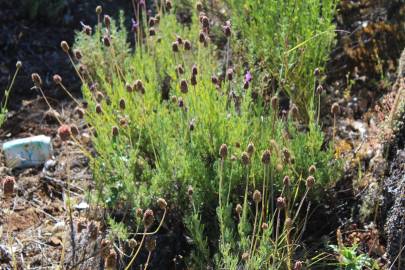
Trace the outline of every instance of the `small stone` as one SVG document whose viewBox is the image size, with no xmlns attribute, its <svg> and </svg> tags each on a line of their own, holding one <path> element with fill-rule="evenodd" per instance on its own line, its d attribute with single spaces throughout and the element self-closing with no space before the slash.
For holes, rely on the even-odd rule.
<svg viewBox="0 0 405 270">
<path fill-rule="evenodd" d="M 80 211 L 85 210 L 89 208 L 89 204 L 84 201 L 81 202 L 77 205 L 75 207 L 76 210 Z"/>
<path fill-rule="evenodd" d="M 65 229 L 65 222 L 61 221 L 59 222 L 58 222 L 53 226 L 52 231 L 54 233 L 63 232 Z"/>
<path fill-rule="evenodd" d="M 49 171 L 53 171 L 55 168 L 57 163 L 58 162 L 52 159 L 50 159 L 46 161 L 44 165 L 45 170 Z"/>
<path fill-rule="evenodd" d="M 55 236 L 52 236 L 49 240 L 49 244 L 53 246 L 58 246 L 62 244 L 62 242 L 60 238 Z"/>
</svg>

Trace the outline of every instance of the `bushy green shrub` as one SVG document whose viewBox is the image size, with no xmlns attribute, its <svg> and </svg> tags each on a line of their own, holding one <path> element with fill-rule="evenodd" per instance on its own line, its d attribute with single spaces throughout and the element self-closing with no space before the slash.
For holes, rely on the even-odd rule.
<svg viewBox="0 0 405 270">
<path fill-rule="evenodd" d="M 237 42 L 241 55 L 242 61 L 248 61 L 255 69 L 255 76 L 270 76 L 272 80 L 270 91 L 286 93 L 300 108 L 305 119 L 309 119 L 313 110 L 312 101 L 316 87 L 314 73 L 315 68 L 322 68 L 328 57 L 331 46 L 334 40 L 334 33 L 335 27 L 332 22 L 334 17 L 337 0 L 307 0 L 303 1 L 289 0 L 284 1 L 272 0 L 228 0 L 232 19 L 236 29 L 241 32 Z M 267 89 L 261 88 L 261 92 Z"/>
<path fill-rule="evenodd" d="M 130 53 L 126 41 L 127 35 L 122 24 L 119 30 L 114 22 L 97 26 L 91 35 L 82 32 L 77 34 L 74 52 L 78 59 L 77 69 L 83 81 L 83 95 L 88 104 L 86 119 L 93 129 L 93 145 L 97 153 L 91 162 L 99 198 L 111 207 L 126 204 L 134 208 L 148 206 L 156 196 L 162 196 L 186 211 L 185 221 L 194 240 L 195 248 L 190 263 L 200 267 L 213 263 L 218 268 L 237 269 L 235 265 L 246 264 L 249 269 L 291 269 L 293 251 L 300 237 L 305 218 L 304 201 L 309 198 L 321 197 L 321 191 L 339 177 L 339 163 L 333 159 L 333 149 L 323 146 L 324 138 L 320 128 L 313 123 L 303 129 L 298 121 L 300 111 L 292 104 L 289 112 L 280 112 L 278 96 L 274 96 L 269 104 L 258 102 L 248 84 L 252 83 L 241 66 L 234 66 L 221 76 L 222 68 L 216 58 L 215 46 L 209 41 L 205 14 L 199 17 L 194 13 L 190 27 L 179 24 L 174 15 L 159 6 L 159 19 L 153 22 L 153 27 L 138 27 L 133 33 L 137 42 L 134 53 Z M 215 236 L 220 240 L 210 251 L 207 235 Z M 252 203 L 252 193 L 260 191 L 261 200 Z M 276 203 L 278 197 L 284 198 L 284 207 Z M 233 210 L 237 204 L 242 204 L 237 216 Z M 213 234 L 208 231 L 217 226 L 221 229 Z M 206 214 L 216 212 L 218 216 L 205 218 Z M 142 26 L 148 25 L 145 17 Z M 191 49 L 187 51 L 187 44 L 191 44 Z M 283 181 L 289 175 L 288 184 Z"/>
</svg>

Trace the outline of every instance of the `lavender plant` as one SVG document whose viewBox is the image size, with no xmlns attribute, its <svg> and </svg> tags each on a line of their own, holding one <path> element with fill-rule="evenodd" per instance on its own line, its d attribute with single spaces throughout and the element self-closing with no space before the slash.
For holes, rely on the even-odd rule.
<svg viewBox="0 0 405 270">
<path fill-rule="evenodd" d="M 315 108 L 313 101 L 318 84 L 313 72 L 317 68 L 322 68 L 328 58 L 330 49 L 335 37 L 335 27 L 333 23 L 337 0 L 315 0 L 301 1 L 289 0 L 285 1 L 273 0 L 228 0 L 233 22 L 240 33 L 240 38 L 235 41 L 240 49 L 235 49 L 236 53 L 241 55 L 241 61 L 248 61 L 254 68 L 253 72 L 255 76 L 270 77 L 271 81 L 268 87 L 268 91 L 285 93 L 299 107 L 304 119 L 314 121 L 314 114 Z M 261 87 L 260 92 L 265 92 L 266 88 Z"/>
<path fill-rule="evenodd" d="M 77 36 L 73 51 L 66 43 L 61 46 L 72 60 L 83 83 L 83 93 L 87 108 L 80 108 L 92 129 L 92 140 L 96 155 L 90 157 L 99 199 L 111 208 L 125 204 L 133 208 L 148 206 L 157 195 L 169 198 L 169 202 L 187 209 L 184 218 L 195 244 L 189 266 L 198 267 L 213 265 L 217 268 L 237 269 L 238 265 L 245 265 L 247 269 L 294 269 L 293 255 L 304 230 L 308 199 L 317 200 L 321 195 L 320 191 L 339 177 L 339 162 L 333 159 L 333 149 L 324 146 L 324 137 L 319 127 L 313 121 L 302 132 L 298 121 L 301 111 L 292 103 L 288 111 L 281 111 L 277 93 L 268 102 L 259 102 L 251 86 L 258 79 L 240 65 L 221 66 L 216 58 L 216 48 L 210 41 L 211 21 L 196 2 L 198 10 L 193 12 L 192 24 L 186 27 L 178 23 L 170 1 L 159 1 L 154 7 L 157 15 L 147 15 L 145 2 L 134 2 L 137 15 L 134 19 L 131 33 L 136 41 L 134 52 L 130 53 L 122 17 L 120 27 L 107 15 L 98 10 L 99 24 L 89 32 L 86 27 Z M 233 36 L 231 23 L 223 26 L 225 38 L 230 42 Z M 145 230 L 138 248 L 132 255 L 132 263 L 149 233 Z M 208 212 L 216 212 L 216 218 L 206 218 Z M 219 233 L 209 233 L 217 225 Z M 209 239 L 219 239 L 212 246 Z M 164 221 L 165 211 L 160 223 Z"/>
</svg>

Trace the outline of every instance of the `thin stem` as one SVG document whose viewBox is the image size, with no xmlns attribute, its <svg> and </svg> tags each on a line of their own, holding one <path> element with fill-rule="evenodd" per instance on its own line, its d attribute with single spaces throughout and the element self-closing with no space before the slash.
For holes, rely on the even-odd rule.
<svg viewBox="0 0 405 270">
<path fill-rule="evenodd" d="M 294 223 L 298 216 L 304 201 L 306 198 L 309 191 L 309 189 L 307 188 L 304 195 L 301 200 L 299 206 L 295 215 L 292 221 L 292 223 Z"/>
<path fill-rule="evenodd" d="M 141 248 L 142 248 L 143 242 L 144 242 L 147 231 L 147 227 L 145 227 L 143 236 L 142 237 L 141 241 L 137 250 L 129 263 L 126 267 L 125 270 L 131 269 L 130 268 L 131 266 L 135 260 L 138 255 Z"/>
<path fill-rule="evenodd" d="M 62 88 L 67 95 L 78 105 L 80 105 L 80 103 L 67 89 L 62 83 L 57 84 Z"/>
<path fill-rule="evenodd" d="M 144 270 L 146 270 L 148 266 L 150 260 L 151 254 L 151 252 L 149 252 L 148 255 L 147 260 L 145 264 Z"/>
<path fill-rule="evenodd" d="M 51 110 L 54 110 L 52 106 L 50 104 L 43 91 L 41 87 L 39 86 L 35 86 L 36 88 L 40 90 L 41 94 L 43 97 L 48 106 Z M 62 121 L 57 117 L 56 118 L 60 125 L 62 125 Z"/>
<path fill-rule="evenodd" d="M 2 99 L 2 101 L 1 106 L 3 107 L 7 106 L 7 104 L 10 92 L 12 88 L 12 86 L 13 86 L 18 72 L 20 68 L 17 68 L 13 76 L 11 83 L 9 87 L 4 93 L 5 93 L 3 99 L 4 99 L 5 97 L 5 101 L 4 104 Z"/>
<path fill-rule="evenodd" d="M 255 247 L 254 245 L 255 241 L 255 237 L 257 224 L 258 212 L 258 202 L 256 202 L 255 207 L 256 208 L 255 213 L 254 223 L 252 235 L 251 245 L 250 250 L 249 257 L 250 259 L 253 255 L 253 254 Z"/>
</svg>

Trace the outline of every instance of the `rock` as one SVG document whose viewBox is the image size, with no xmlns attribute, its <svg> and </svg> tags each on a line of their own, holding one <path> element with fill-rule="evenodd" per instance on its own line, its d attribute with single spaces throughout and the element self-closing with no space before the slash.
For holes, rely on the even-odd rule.
<svg viewBox="0 0 405 270">
<path fill-rule="evenodd" d="M 57 163 L 58 162 L 52 159 L 50 159 L 46 161 L 44 166 L 45 170 L 49 171 L 53 171 L 54 170 Z"/>
<path fill-rule="evenodd" d="M 5 245 L 0 245 L 0 263 L 9 263 L 12 259 L 12 257 L 10 253 Z"/>
<path fill-rule="evenodd" d="M 390 177 L 386 179 L 384 183 L 385 199 L 385 208 L 389 208 L 385 225 L 385 230 L 387 241 L 387 253 L 389 260 L 393 263 L 401 251 L 403 255 L 398 257 L 401 261 L 401 265 L 405 268 L 405 251 L 402 250 L 405 246 L 405 221 L 405 170 L 401 164 L 405 164 L 405 150 L 401 150 L 393 161 L 390 171 Z M 401 270 L 396 266 L 399 264 L 397 260 L 393 265 L 391 269 Z"/>
<path fill-rule="evenodd" d="M 49 244 L 53 246 L 58 246 L 62 244 L 62 242 L 60 238 L 56 236 L 52 236 L 49 240 Z"/>
<path fill-rule="evenodd" d="M 44 135 L 40 135 L 31 137 L 9 141 L 3 144 L 3 150 L 7 166 L 13 168 L 20 168 L 33 167 L 38 166 L 44 164 L 47 160 L 51 158 L 52 154 L 51 138 Z"/>
<path fill-rule="evenodd" d="M 63 232 L 65 229 L 65 222 L 61 221 L 62 222 L 57 222 L 53 227 L 52 229 L 53 233 Z"/>
<path fill-rule="evenodd" d="M 75 207 L 76 210 L 80 211 L 85 210 L 89 208 L 89 204 L 84 201 L 81 202 L 77 205 Z"/>
</svg>

